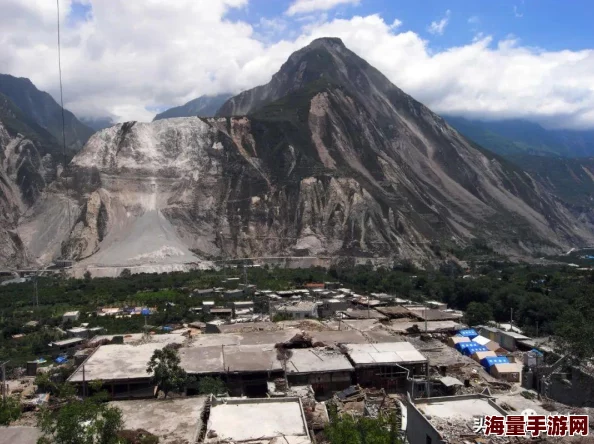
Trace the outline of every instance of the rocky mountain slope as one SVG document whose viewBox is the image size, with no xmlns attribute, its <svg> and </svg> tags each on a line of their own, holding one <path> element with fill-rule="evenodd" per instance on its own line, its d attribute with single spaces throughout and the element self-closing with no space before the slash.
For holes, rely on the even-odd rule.
<svg viewBox="0 0 594 444">
<path fill-rule="evenodd" d="M 38 90 L 28 78 L 18 78 L 10 75 L 0 74 L 0 92 L 10 99 L 15 106 L 19 108 L 24 115 L 51 134 L 57 140 L 62 144 L 62 108 L 48 93 Z M 73 153 L 79 151 L 95 131 L 82 123 L 69 111 L 65 109 L 65 133 L 66 145 Z"/>
<path fill-rule="evenodd" d="M 224 102 L 225 103 L 231 96 L 230 94 L 218 94 L 220 95 L 208 96 L 202 96 L 196 99 L 192 100 L 181 106 L 174 107 L 156 115 L 153 121 L 170 118 L 199 116 L 198 117 L 213 117 Z"/>
<path fill-rule="evenodd" d="M 61 150 L 53 136 L 21 112 L 8 97 L 0 93 L 0 264 L 12 264 L 16 266 L 22 266 L 26 261 L 24 251 L 18 235 L 17 225 L 20 215 L 38 199 L 46 186 L 57 177 L 59 165 L 62 159 L 59 155 Z"/>
<path fill-rule="evenodd" d="M 155 270 L 178 269 L 216 259 L 273 256 L 323 256 L 335 258 L 411 258 L 417 260 L 434 260 L 433 243 L 464 244 L 476 237 L 484 238 L 495 248 L 509 255 L 554 252 L 594 241 L 589 215 L 572 213 L 529 174 L 462 137 L 441 118 L 389 82 L 387 78 L 335 39 L 319 39 L 292 55 L 268 84 L 245 92 L 228 100 L 217 113 L 221 117 L 206 119 L 196 117 L 160 120 L 147 124 L 130 122 L 95 133 L 58 181 L 54 182 L 18 227 L 29 254 L 44 263 L 59 255 L 77 260 L 95 274 L 124 267 Z M 72 216 L 72 224 L 66 224 L 68 210 Z"/>
</svg>

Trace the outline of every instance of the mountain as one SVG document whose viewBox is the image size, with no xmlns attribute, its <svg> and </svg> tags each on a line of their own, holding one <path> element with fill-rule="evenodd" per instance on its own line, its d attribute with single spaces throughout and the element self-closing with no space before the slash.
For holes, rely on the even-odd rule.
<svg viewBox="0 0 594 444">
<path fill-rule="evenodd" d="M 24 249 L 17 231 L 17 222 L 22 213 L 37 200 L 47 185 L 57 177 L 59 166 L 63 161 L 60 147 L 57 141 L 49 132 L 23 113 L 9 98 L 0 93 L 0 264 L 22 265 L 26 263 Z"/>
<path fill-rule="evenodd" d="M 0 74 L 0 92 L 10 99 L 21 111 L 26 116 L 53 135 L 61 143 L 62 141 L 62 108 L 48 93 L 38 90 L 28 78 L 19 78 L 4 74 Z M 82 123 L 69 111 L 64 111 L 66 146 L 73 151 L 77 151 L 81 149 L 94 131 Z"/>
<path fill-rule="evenodd" d="M 18 228 L 29 255 L 42 263 L 58 256 L 79 260 L 76 269 L 79 275 L 87 268 L 94 275 L 118 274 L 124 267 L 137 271 L 161 271 L 211 265 L 212 260 L 238 258 L 278 258 L 300 262 L 305 256 L 332 261 L 386 261 L 408 257 L 418 263 L 437 262 L 435 245 L 463 246 L 480 237 L 498 251 L 511 257 L 557 252 L 594 242 L 591 213 L 568 208 L 539 181 L 510 162 L 486 150 L 461 135 L 437 115 L 392 84 L 385 76 L 343 45 L 339 39 L 319 39 L 293 54 L 268 84 L 244 92 L 228 100 L 213 119 L 194 117 L 159 120 L 149 123 L 128 122 L 97 132 L 74 158 L 65 173 L 49 187 L 43 198 L 37 201 Z M 71 224 L 65 224 L 71 211 Z"/>
<path fill-rule="evenodd" d="M 100 117 L 98 118 L 80 118 L 81 122 L 96 132 L 110 127 L 116 124 L 111 117 Z"/>
<path fill-rule="evenodd" d="M 569 158 L 578 157 L 594 157 L 594 131 L 564 130 L 548 130 L 535 123 L 524 120 L 516 119 L 496 121 L 489 121 L 469 120 L 461 117 L 445 116 L 447 122 L 465 136 L 473 140 L 482 146 L 500 155 L 515 155 L 526 154 L 565 157 Z"/>
<path fill-rule="evenodd" d="M 228 100 L 231 96 L 230 94 L 220 94 L 213 96 L 207 96 L 205 95 L 190 101 L 183 105 L 171 108 L 161 113 L 156 115 L 153 121 L 170 118 L 187 117 L 195 116 L 202 117 L 210 117 L 214 116 L 223 103 Z"/>
</svg>

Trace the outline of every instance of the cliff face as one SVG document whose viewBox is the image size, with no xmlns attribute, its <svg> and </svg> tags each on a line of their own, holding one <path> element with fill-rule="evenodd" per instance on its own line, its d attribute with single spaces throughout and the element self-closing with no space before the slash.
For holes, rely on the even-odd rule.
<svg viewBox="0 0 594 444">
<path fill-rule="evenodd" d="M 465 243 L 476 237 L 484 238 L 501 251 L 511 254 L 550 252 L 593 241 L 590 224 L 575 217 L 528 174 L 466 140 L 438 116 L 391 84 L 384 76 L 334 39 L 321 39 L 294 54 L 268 84 L 243 93 L 229 100 L 218 113 L 222 116 L 248 113 L 244 116 L 202 119 L 195 117 L 120 124 L 95 134 L 62 175 L 32 207 L 18 229 L 31 255 L 44 263 L 58 256 L 80 260 L 80 266 L 117 268 L 143 266 L 153 270 L 178 269 L 220 258 L 278 256 L 384 257 L 432 259 L 431 242 Z"/>
</svg>

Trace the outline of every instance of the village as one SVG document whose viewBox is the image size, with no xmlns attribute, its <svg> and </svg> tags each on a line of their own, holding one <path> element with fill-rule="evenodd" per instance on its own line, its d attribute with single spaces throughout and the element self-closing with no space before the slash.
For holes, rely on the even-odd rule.
<svg viewBox="0 0 594 444">
<path fill-rule="evenodd" d="M 80 397 L 90 396 L 98 384 L 108 393 L 111 405 L 116 405 L 123 413 L 125 428 L 158 437 L 160 443 L 279 443 L 300 444 L 324 442 L 324 430 L 330 420 L 329 406 L 354 417 L 394 416 L 397 420 L 401 439 L 412 444 L 510 442 L 519 442 L 517 437 L 489 437 L 475 427 L 477 418 L 492 415 L 587 415 L 594 400 L 594 372 L 586 366 L 576 364 L 549 338 L 529 338 L 513 324 L 465 325 L 464 314 L 438 301 L 416 302 L 385 293 L 358 294 L 337 282 L 307 283 L 300 288 L 276 292 L 241 283 L 240 278 L 226 278 L 219 288 L 192 289 L 200 302 L 192 311 L 208 315 L 210 320 L 154 327 L 150 324 L 155 307 L 99 307 L 96 313 L 65 312 L 62 320 L 70 326 L 64 339 L 51 343 L 52 361 L 41 359 L 27 363 L 20 376 L 2 380 L 2 396 L 19 395 L 28 413 L 8 428 L 0 429 L 0 443 L 34 443 L 39 435 L 33 420 L 36 410 L 53 401 L 34 382 L 39 373 L 55 373 L 56 368 L 68 366 L 74 370 L 66 378 Z M 198 383 L 205 378 L 213 378 L 224 383 L 224 393 L 202 394 L 194 385 L 163 399 L 146 367 L 156 350 L 174 348 L 184 371 Z M 142 333 L 107 335 L 91 321 L 97 317 L 144 317 L 146 327 Z"/>
</svg>

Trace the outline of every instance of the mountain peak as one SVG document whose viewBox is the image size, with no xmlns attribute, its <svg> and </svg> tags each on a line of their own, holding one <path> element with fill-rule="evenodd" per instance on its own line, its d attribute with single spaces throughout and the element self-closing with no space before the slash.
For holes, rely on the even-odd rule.
<svg viewBox="0 0 594 444">
<path fill-rule="evenodd" d="M 311 48 L 315 48 L 323 46 L 323 47 L 338 48 L 346 48 L 346 47 L 341 39 L 336 37 L 324 37 L 315 39 L 307 46 L 303 49 Z"/>
</svg>

